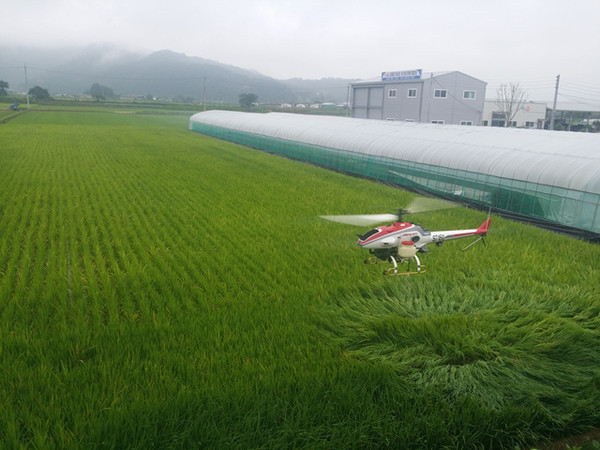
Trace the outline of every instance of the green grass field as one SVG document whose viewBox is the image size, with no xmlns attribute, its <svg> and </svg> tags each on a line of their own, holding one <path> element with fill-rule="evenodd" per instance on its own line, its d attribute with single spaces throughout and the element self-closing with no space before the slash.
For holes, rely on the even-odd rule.
<svg viewBox="0 0 600 450">
<path fill-rule="evenodd" d="M 487 247 L 477 245 L 461 253 L 468 240 L 449 242 L 422 257 L 428 273 L 410 277 L 382 277 L 382 267 L 363 265 L 366 252 L 355 245 L 355 234 L 365 229 L 323 221 L 318 215 L 387 212 L 408 203 L 413 194 L 219 141 L 187 131 L 188 116 L 31 111 L 0 125 L 0 441 L 3 448 L 297 448 L 523 448 L 600 427 L 600 247 L 494 217 Z M 430 229 L 473 228 L 484 222 L 485 213 L 456 208 L 413 217 Z"/>
</svg>

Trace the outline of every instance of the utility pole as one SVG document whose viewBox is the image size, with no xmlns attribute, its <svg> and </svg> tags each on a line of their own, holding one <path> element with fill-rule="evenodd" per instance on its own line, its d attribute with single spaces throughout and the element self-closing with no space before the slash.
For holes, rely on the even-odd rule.
<svg viewBox="0 0 600 450">
<path fill-rule="evenodd" d="M 350 103 L 350 90 L 351 86 L 349 84 L 347 87 L 346 110 L 346 117 L 350 116 L 349 115 L 350 107 L 349 101 Z"/>
<path fill-rule="evenodd" d="M 206 110 L 206 81 L 207 77 L 205 75 L 204 79 L 203 88 L 203 106 L 205 112 Z"/>
<path fill-rule="evenodd" d="M 25 88 L 27 103 L 27 107 L 29 110 L 30 105 L 29 100 L 28 90 L 28 86 L 27 71 L 26 64 L 24 64 L 24 74 L 25 84 Z"/>
<path fill-rule="evenodd" d="M 550 130 L 554 130 L 554 124 L 556 109 L 558 91 L 559 85 L 560 75 L 557 75 L 556 80 L 555 92 L 553 106 L 549 128 Z"/>
</svg>

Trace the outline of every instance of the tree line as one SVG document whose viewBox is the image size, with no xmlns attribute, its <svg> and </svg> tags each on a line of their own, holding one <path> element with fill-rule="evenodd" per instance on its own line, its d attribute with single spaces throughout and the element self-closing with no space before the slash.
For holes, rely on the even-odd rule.
<svg viewBox="0 0 600 450">
<path fill-rule="evenodd" d="M 28 95 L 37 100 L 41 100 L 50 98 L 50 95 L 47 89 L 41 87 L 37 85 L 28 90 Z M 0 96 L 4 96 L 8 95 L 9 83 L 3 80 L 0 80 Z"/>
<path fill-rule="evenodd" d="M 94 83 L 86 93 L 90 94 L 95 99 L 99 101 L 101 100 L 117 98 L 113 90 L 109 87 Z M 28 90 L 28 95 L 36 100 L 43 100 L 51 98 L 49 91 L 41 86 L 36 85 Z M 3 80 L 0 80 L 0 96 L 8 96 L 9 83 Z"/>
</svg>

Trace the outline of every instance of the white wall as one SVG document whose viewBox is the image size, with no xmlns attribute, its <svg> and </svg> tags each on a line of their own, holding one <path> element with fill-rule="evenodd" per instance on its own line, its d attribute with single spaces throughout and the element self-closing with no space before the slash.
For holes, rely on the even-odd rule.
<svg viewBox="0 0 600 450">
<path fill-rule="evenodd" d="M 538 128 L 538 123 L 540 123 L 542 128 L 544 124 L 546 115 L 547 104 L 540 102 L 530 102 L 525 103 L 524 108 L 517 112 L 517 113 L 513 119 L 517 128 Z M 495 99 L 486 99 L 484 104 L 483 117 L 483 124 L 487 126 L 492 126 L 493 113 L 499 111 Z"/>
</svg>

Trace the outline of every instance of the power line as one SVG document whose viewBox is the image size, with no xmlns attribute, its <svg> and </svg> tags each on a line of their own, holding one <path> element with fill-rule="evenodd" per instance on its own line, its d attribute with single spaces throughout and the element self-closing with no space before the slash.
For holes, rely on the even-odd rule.
<svg viewBox="0 0 600 450">
<path fill-rule="evenodd" d="M 596 91 L 588 89 L 573 87 L 567 84 L 567 86 L 565 86 L 565 90 L 569 91 L 574 93 L 583 94 L 594 97 L 600 97 L 600 90 L 596 90 Z"/>
<path fill-rule="evenodd" d="M 600 96 L 593 95 L 588 95 L 584 92 L 574 91 L 567 89 L 561 89 L 561 94 L 567 96 L 569 95 L 575 98 L 583 99 L 587 101 L 589 101 L 600 102 Z"/>
<path fill-rule="evenodd" d="M 560 97 L 564 97 L 582 104 L 595 107 L 600 108 L 600 102 L 595 102 L 588 99 L 583 99 L 579 97 L 575 97 L 564 94 L 559 94 Z"/>
<path fill-rule="evenodd" d="M 595 84 L 577 81 L 568 80 L 568 84 L 588 90 L 595 90 L 600 91 L 600 84 Z"/>
</svg>

